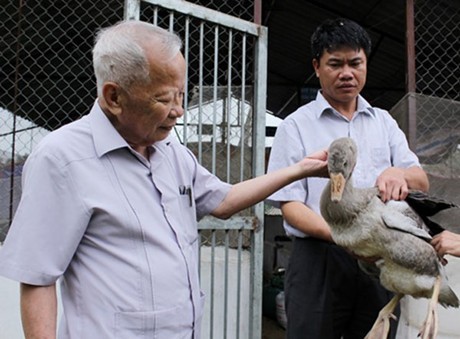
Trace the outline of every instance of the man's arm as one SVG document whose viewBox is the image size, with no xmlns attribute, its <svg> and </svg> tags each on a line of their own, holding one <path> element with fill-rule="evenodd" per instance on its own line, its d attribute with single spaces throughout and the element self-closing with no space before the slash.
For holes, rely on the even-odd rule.
<svg viewBox="0 0 460 339">
<path fill-rule="evenodd" d="M 415 167 L 405 168 L 389 167 L 380 174 L 376 181 L 376 185 L 379 189 L 381 199 L 385 202 L 389 200 L 404 200 L 407 196 L 409 189 L 421 190 L 422 191 L 427 192 L 429 188 L 429 183 L 428 178 L 424 170 L 417 166 L 413 166 Z"/>
<path fill-rule="evenodd" d="M 57 308 L 57 303 L 56 288 L 55 284 L 47 286 L 37 286 L 21 283 L 20 288 L 21 310 L 21 316 L 24 333 L 26 339 L 56 339 Z"/>
<path fill-rule="evenodd" d="M 228 218 L 235 213 L 241 210 L 251 206 L 263 200 L 276 191 L 296 180 L 310 176 L 328 177 L 326 157 L 327 159 L 327 151 L 317 152 L 295 164 L 264 175 L 235 184 L 221 203 L 211 214 L 219 218 Z"/>
<path fill-rule="evenodd" d="M 453 233 L 446 230 L 434 236 L 431 243 L 440 256 L 444 256 L 443 255 L 447 254 L 455 256 L 460 257 L 460 234 Z"/>
<path fill-rule="evenodd" d="M 304 233 L 315 238 L 321 239 L 326 241 L 333 242 L 331 235 L 330 227 L 323 218 L 301 202 L 296 201 L 287 202 L 281 203 L 281 209 L 283 216 L 287 223 Z"/>
</svg>

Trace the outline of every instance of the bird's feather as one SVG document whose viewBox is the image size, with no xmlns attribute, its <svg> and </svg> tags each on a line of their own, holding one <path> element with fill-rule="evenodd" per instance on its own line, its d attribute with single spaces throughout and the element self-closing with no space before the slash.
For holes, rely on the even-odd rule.
<svg viewBox="0 0 460 339">
<path fill-rule="evenodd" d="M 423 219 L 419 215 L 414 212 L 406 202 L 402 201 L 389 201 L 386 206 L 382 215 L 382 219 L 385 225 L 389 228 L 402 231 L 416 236 L 426 240 L 430 241 L 432 238 L 428 231 L 424 227 Z"/>
</svg>

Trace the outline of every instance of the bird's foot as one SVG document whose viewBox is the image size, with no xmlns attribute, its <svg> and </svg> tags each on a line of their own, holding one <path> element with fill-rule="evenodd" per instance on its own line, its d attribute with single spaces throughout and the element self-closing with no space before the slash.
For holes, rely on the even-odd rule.
<svg viewBox="0 0 460 339">
<path fill-rule="evenodd" d="M 418 337 L 421 337 L 421 339 L 431 339 L 436 338 L 438 327 L 438 323 L 437 306 L 440 289 L 441 283 L 441 278 L 442 277 L 438 276 L 433 287 L 433 292 L 432 297 L 430 301 L 426 318 L 419 333 Z"/>
<path fill-rule="evenodd" d="M 432 339 L 436 338 L 437 330 L 438 319 L 436 310 L 430 308 L 430 309 L 426 318 L 418 335 L 421 339 Z"/>
<path fill-rule="evenodd" d="M 386 339 L 390 328 L 390 319 L 394 319 L 397 320 L 396 316 L 392 313 L 402 297 L 402 295 L 395 295 L 386 306 L 382 308 L 373 326 L 364 339 Z"/>
<path fill-rule="evenodd" d="M 390 313 L 388 313 L 384 315 L 380 314 L 383 312 L 380 312 L 378 317 L 373 326 L 366 336 L 365 339 L 387 339 L 388 334 L 390 327 L 390 318 L 397 320 L 397 318 L 394 314 Z"/>
</svg>

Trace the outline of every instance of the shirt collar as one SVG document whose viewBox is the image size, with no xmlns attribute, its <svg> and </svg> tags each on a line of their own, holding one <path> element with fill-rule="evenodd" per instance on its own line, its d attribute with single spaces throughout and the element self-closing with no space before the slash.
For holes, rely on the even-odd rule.
<svg viewBox="0 0 460 339">
<path fill-rule="evenodd" d="M 326 112 L 335 112 L 335 110 L 327 101 L 322 94 L 320 89 L 317 93 L 315 104 L 317 105 L 315 110 L 316 117 L 318 118 Z M 357 104 L 357 112 L 367 114 L 371 116 L 375 116 L 375 111 L 369 103 L 359 94 Z"/>
<path fill-rule="evenodd" d="M 114 150 L 127 147 L 134 152 L 131 147 L 126 141 L 118 132 L 114 127 L 106 115 L 102 110 L 97 100 L 96 100 L 89 114 L 90 123 L 96 152 L 99 158 L 100 157 Z M 149 147 L 152 153 L 157 149 L 160 149 L 169 146 L 174 140 L 170 133 L 166 139 L 155 143 L 156 144 Z"/>
<path fill-rule="evenodd" d="M 116 149 L 127 147 L 129 148 L 129 144 L 124 140 L 114 127 L 108 118 L 102 110 L 97 100 L 96 100 L 89 114 L 90 123 L 96 152 L 99 158 L 107 153 Z"/>
</svg>

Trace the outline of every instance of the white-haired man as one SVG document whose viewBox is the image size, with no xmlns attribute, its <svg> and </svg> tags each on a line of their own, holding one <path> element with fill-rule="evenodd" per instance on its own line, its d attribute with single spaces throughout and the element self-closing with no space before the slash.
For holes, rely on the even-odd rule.
<svg viewBox="0 0 460 339">
<path fill-rule="evenodd" d="M 93 52 L 93 59 L 99 97 L 88 115 L 49 134 L 29 157 L 23 173 L 23 195 L 4 245 L 0 252 L 0 274 L 21 282 L 21 315 L 26 338 L 56 338 L 91 338 L 199 338 L 204 298 L 199 286 L 197 219 L 208 214 L 223 218 L 262 200 L 277 189 L 293 181 L 309 175 L 326 175 L 325 153 L 321 153 L 275 173 L 248 180 L 232 186 L 221 181 L 201 166 L 191 152 L 170 135 L 177 119 L 184 114 L 182 103 L 184 95 L 186 64 L 181 51 L 181 40 L 174 34 L 141 21 L 126 21 L 99 32 Z M 63 308 L 62 321 L 57 331 L 56 282 L 60 277 Z"/>
</svg>

